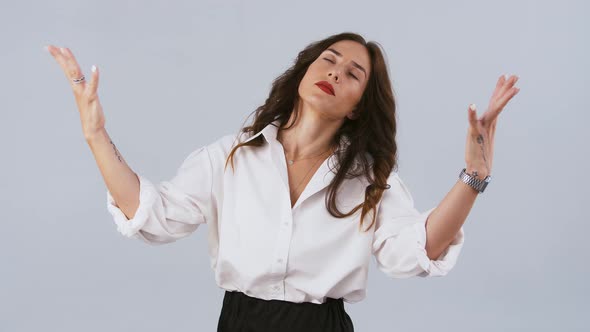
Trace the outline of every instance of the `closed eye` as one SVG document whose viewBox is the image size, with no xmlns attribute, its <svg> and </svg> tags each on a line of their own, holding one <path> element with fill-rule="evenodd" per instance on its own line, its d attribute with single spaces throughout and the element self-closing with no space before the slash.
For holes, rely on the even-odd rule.
<svg viewBox="0 0 590 332">
<path fill-rule="evenodd" d="M 355 80 L 359 80 L 358 79 L 354 74 L 353 76 L 352 72 L 348 72 L 348 74 L 354 78 Z M 325 60 L 331 63 L 335 63 L 335 62 L 327 58 L 322 58 Z"/>
</svg>

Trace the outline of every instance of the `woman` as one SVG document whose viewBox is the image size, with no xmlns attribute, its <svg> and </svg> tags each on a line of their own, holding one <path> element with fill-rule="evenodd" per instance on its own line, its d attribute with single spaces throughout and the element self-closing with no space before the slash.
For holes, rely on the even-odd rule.
<svg viewBox="0 0 590 332">
<path fill-rule="evenodd" d="M 81 118 L 83 131 L 107 185 L 108 208 L 121 233 L 154 245 L 172 242 L 189 235 L 204 223 L 208 224 L 209 253 L 217 284 L 225 293 L 217 331 L 353 331 L 352 321 L 344 309 L 343 302 L 354 303 L 365 298 L 369 260 L 373 254 L 380 270 L 393 278 L 444 276 L 454 266 L 463 245 L 463 224 L 477 196 L 489 182 L 492 165 L 494 134 L 498 115 L 519 89 L 514 86 L 518 77 L 499 78 L 487 111 L 479 119 L 472 104 L 468 112 L 469 127 L 466 144 L 465 165 L 458 180 L 438 206 L 422 213 L 415 209 L 411 195 L 397 173 L 396 107 L 385 61 L 379 45 L 353 33 L 341 33 L 311 44 L 299 53 L 294 65 L 274 81 L 268 99 L 256 110 L 253 124 L 244 128 L 236 135 L 226 135 L 188 155 L 173 178 L 157 186 L 129 168 L 106 133 L 104 116 L 97 94 L 99 71 L 93 65 L 92 76 L 87 84 L 73 55 L 68 49 L 48 48 L 70 79 Z"/>
</svg>

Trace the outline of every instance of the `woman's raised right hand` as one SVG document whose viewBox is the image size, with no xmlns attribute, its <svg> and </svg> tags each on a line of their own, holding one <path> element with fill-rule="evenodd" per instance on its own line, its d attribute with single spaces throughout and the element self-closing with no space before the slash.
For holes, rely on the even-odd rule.
<svg viewBox="0 0 590 332">
<path fill-rule="evenodd" d="M 64 72 L 72 88 L 80 116 L 84 137 L 88 140 L 105 128 L 105 117 L 97 93 L 99 77 L 98 67 L 94 66 L 92 68 L 91 79 L 87 82 L 85 80 L 80 83 L 75 83 L 74 79 L 82 78 L 83 74 L 72 52 L 67 48 L 59 48 L 49 44 L 46 48 L 59 64 Z"/>
</svg>

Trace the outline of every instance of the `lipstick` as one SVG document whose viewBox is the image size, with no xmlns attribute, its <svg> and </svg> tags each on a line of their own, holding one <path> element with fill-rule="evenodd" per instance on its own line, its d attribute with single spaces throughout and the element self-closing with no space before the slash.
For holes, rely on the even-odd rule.
<svg viewBox="0 0 590 332">
<path fill-rule="evenodd" d="M 329 82 L 325 81 L 320 81 L 315 83 L 317 86 L 325 92 L 334 96 L 335 96 L 334 90 L 332 86 Z"/>
</svg>

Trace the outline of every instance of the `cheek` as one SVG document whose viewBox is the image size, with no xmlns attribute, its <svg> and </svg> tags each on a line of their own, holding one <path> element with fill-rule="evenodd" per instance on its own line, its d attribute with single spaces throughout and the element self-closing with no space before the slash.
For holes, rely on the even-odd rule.
<svg viewBox="0 0 590 332">
<path fill-rule="evenodd" d="M 343 101 L 347 102 L 345 103 L 356 104 L 361 99 L 363 91 L 359 84 L 353 83 L 355 84 L 351 84 L 348 88 L 343 91 L 344 96 Z"/>
<path fill-rule="evenodd" d="M 304 76 L 304 79 L 311 79 L 311 77 L 315 76 L 319 75 L 318 74 L 322 69 L 320 64 L 313 62 L 315 63 L 310 64 Z"/>
<path fill-rule="evenodd" d="M 306 76 L 301 80 L 301 81 L 298 88 L 298 93 L 300 97 L 304 96 L 302 97 L 308 96 L 314 92 L 310 90 L 313 85 L 310 78 Z"/>
<path fill-rule="evenodd" d="M 313 87 L 314 81 L 313 82 L 314 71 L 313 66 L 310 66 L 304 75 L 299 85 L 299 92 L 300 94 L 308 92 L 309 94 L 310 90 L 309 92 L 310 87 Z"/>
</svg>

